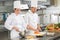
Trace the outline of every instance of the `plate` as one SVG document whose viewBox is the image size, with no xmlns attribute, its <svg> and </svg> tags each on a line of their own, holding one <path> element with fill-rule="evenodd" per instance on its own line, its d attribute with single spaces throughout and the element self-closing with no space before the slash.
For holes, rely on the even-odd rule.
<svg viewBox="0 0 60 40">
<path fill-rule="evenodd" d="M 29 35 L 24 38 L 28 39 L 34 39 L 35 37 L 31 35 Z"/>
<path fill-rule="evenodd" d="M 47 32 L 47 35 L 52 35 L 52 36 L 56 33 L 52 32 Z"/>
<path fill-rule="evenodd" d="M 33 35 L 39 36 L 43 36 L 47 33 L 45 32 L 40 32 L 39 34 L 35 34 Z"/>
</svg>

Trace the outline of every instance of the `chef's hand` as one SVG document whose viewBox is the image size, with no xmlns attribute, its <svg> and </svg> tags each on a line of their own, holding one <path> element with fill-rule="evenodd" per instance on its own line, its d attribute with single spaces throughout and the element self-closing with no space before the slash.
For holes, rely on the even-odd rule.
<svg viewBox="0 0 60 40">
<path fill-rule="evenodd" d="M 37 29 L 40 31 L 42 31 L 41 27 L 38 23 L 37 25 Z"/>
<path fill-rule="evenodd" d="M 12 29 L 17 30 L 15 31 L 20 32 L 18 27 L 14 26 Z"/>
<path fill-rule="evenodd" d="M 36 29 L 40 30 L 38 31 L 42 31 L 40 27 Z"/>
<path fill-rule="evenodd" d="M 39 30 L 37 29 L 34 30 L 37 32 L 39 32 Z"/>
</svg>

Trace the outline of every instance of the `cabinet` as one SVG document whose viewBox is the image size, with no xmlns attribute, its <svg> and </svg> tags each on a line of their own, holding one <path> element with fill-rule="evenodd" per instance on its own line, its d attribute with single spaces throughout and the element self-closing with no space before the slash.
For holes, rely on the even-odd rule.
<svg viewBox="0 0 60 40">
<path fill-rule="evenodd" d="M 50 2 L 52 1 L 48 0 L 38 0 L 38 5 L 51 5 Z M 23 0 L 22 3 L 26 3 L 30 5 L 31 5 L 31 0 Z"/>
<path fill-rule="evenodd" d="M 37 0 L 43 2 L 47 2 L 47 0 Z M 32 1 L 30 0 L 24 0 L 27 1 Z"/>
</svg>

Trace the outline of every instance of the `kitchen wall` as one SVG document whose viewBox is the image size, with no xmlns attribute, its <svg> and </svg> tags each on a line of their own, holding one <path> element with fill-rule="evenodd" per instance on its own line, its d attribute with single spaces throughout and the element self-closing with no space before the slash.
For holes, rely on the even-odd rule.
<svg viewBox="0 0 60 40">
<path fill-rule="evenodd" d="M 60 0 L 54 0 L 55 7 L 56 6 L 60 6 Z"/>
<path fill-rule="evenodd" d="M 0 12 L 11 12 L 12 8 L 13 1 L 4 1 L 0 2 Z"/>
<path fill-rule="evenodd" d="M 1 12 L 0 14 L 0 21 L 4 20 L 3 19 L 3 16 Z"/>
<path fill-rule="evenodd" d="M 55 1 L 55 5 L 58 7 L 60 7 L 60 0 L 53 0 Z M 59 17 L 59 24 L 60 22 L 60 15 Z"/>
<path fill-rule="evenodd" d="M 60 6 L 60 0 L 57 0 L 57 6 Z"/>
</svg>

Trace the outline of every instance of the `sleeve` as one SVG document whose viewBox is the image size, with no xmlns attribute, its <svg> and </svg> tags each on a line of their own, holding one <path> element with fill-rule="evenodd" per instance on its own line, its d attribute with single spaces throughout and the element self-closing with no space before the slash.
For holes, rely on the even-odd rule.
<svg viewBox="0 0 60 40">
<path fill-rule="evenodd" d="M 37 17 L 37 24 L 40 24 L 40 22 L 39 19 L 40 21 L 38 14 Z"/>
<path fill-rule="evenodd" d="M 28 26 L 29 16 L 28 18 L 28 13 L 27 13 L 24 18 L 25 18 L 25 21 Z"/>
<path fill-rule="evenodd" d="M 12 23 L 12 18 L 13 17 L 9 16 L 6 21 L 5 24 L 5 28 L 9 30 L 12 30 L 12 26 L 13 28 Z"/>
<path fill-rule="evenodd" d="M 25 21 L 24 19 L 22 24 L 25 30 L 27 27 L 27 23 L 26 25 Z"/>
</svg>

